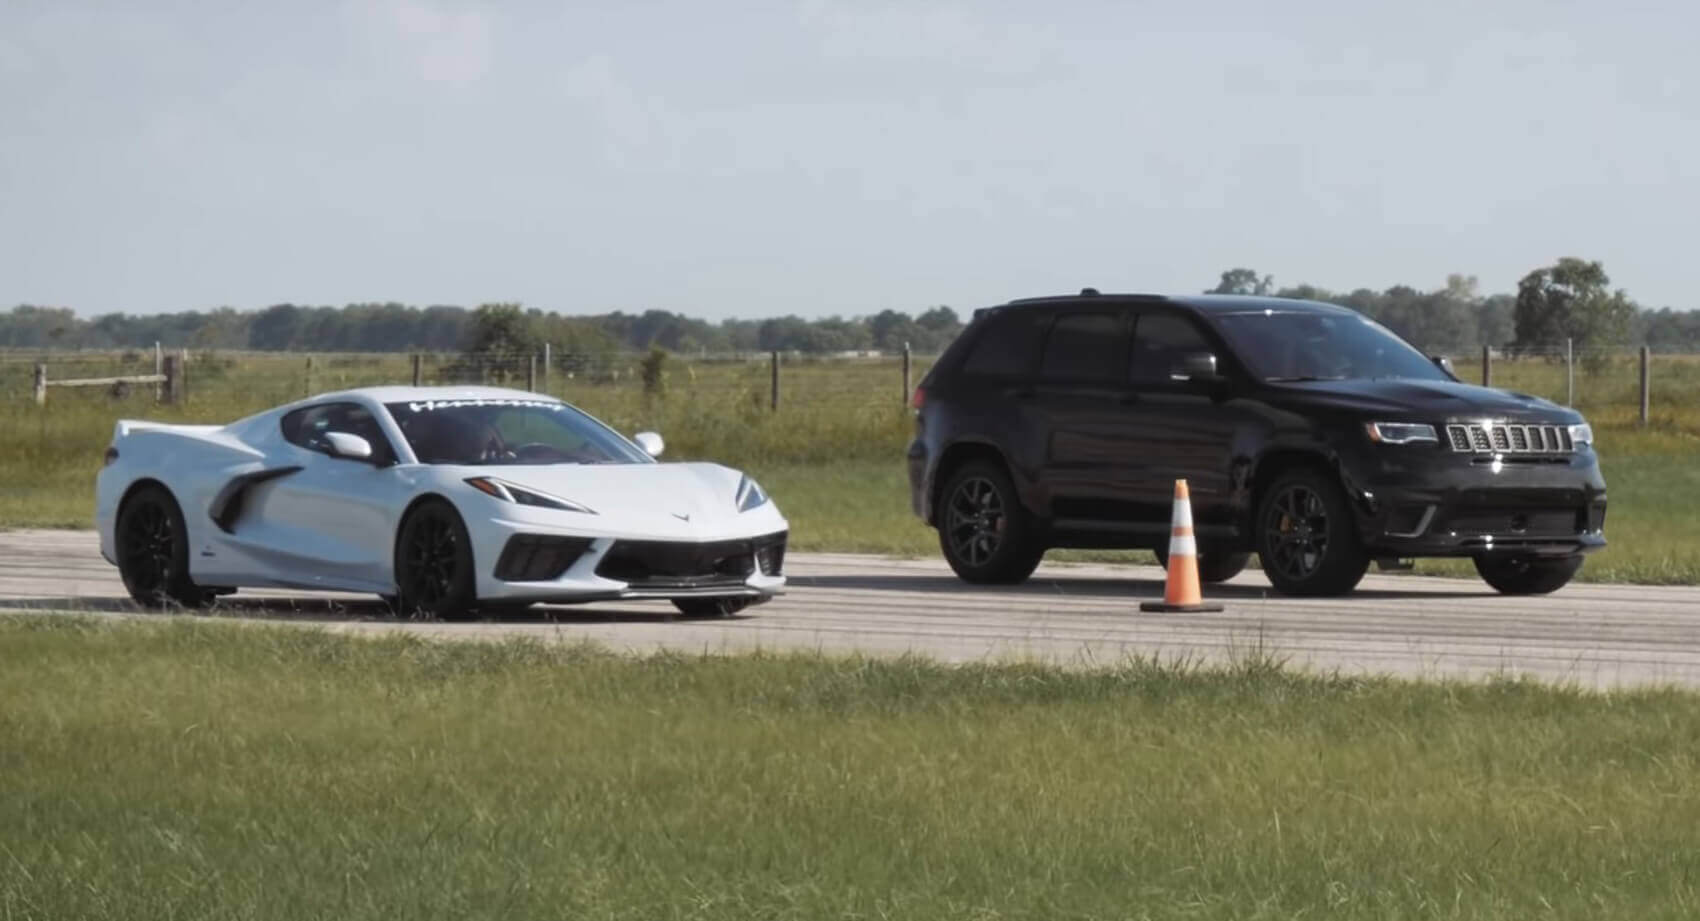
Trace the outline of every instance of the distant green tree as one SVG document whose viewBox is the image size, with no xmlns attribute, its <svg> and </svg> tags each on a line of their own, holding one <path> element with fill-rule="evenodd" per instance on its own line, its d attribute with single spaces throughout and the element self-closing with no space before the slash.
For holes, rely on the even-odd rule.
<svg viewBox="0 0 1700 921">
<path fill-rule="evenodd" d="M 1602 349 L 1625 343 L 1638 309 L 1623 290 L 1609 291 L 1610 281 L 1601 262 L 1565 257 L 1553 265 L 1532 271 L 1520 281 L 1514 312 L 1515 349 L 1526 350 L 1562 345 L 1568 337 L 1578 349 L 1591 351 L 1596 358 L 1603 356 Z"/>
<path fill-rule="evenodd" d="M 1273 277 L 1269 275 L 1259 276 L 1257 272 L 1249 268 L 1240 267 L 1224 271 L 1217 286 L 1204 292 L 1208 294 L 1252 295 L 1268 295 L 1274 290 Z"/>
</svg>

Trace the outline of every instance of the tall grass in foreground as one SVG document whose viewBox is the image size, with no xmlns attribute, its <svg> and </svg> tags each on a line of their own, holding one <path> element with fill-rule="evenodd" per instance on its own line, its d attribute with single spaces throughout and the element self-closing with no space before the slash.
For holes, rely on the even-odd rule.
<svg viewBox="0 0 1700 921">
<path fill-rule="evenodd" d="M 0 919 L 265 918 L 797 918 L 1692 918 L 1700 909 L 1700 701 L 1687 692 L 1588 693 L 1524 683 L 1436 684 L 1290 674 L 1257 657 L 1219 671 L 1140 662 L 1098 672 L 803 657 L 617 657 L 588 647 L 350 639 L 312 631 L 178 621 L 113 626 L 75 618 L 0 617 Z"/>
</svg>

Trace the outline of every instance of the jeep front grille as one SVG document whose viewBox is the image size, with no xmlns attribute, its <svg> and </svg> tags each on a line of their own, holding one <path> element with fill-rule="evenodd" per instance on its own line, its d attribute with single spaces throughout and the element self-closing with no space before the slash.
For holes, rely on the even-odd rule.
<svg viewBox="0 0 1700 921">
<path fill-rule="evenodd" d="M 1560 454 L 1574 451 L 1574 445 L 1569 435 L 1568 426 L 1534 424 L 1477 423 L 1472 424 L 1448 424 L 1446 430 L 1450 446 L 1453 451 L 1475 453 L 1523 454 Z"/>
</svg>

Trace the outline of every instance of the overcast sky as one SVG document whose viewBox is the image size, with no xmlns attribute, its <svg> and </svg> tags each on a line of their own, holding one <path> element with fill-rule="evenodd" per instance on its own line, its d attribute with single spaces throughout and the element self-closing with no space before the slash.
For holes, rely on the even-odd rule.
<svg viewBox="0 0 1700 921">
<path fill-rule="evenodd" d="M 69 306 L 84 314 L 379 300 L 470 305 L 502 299 L 569 313 L 660 308 L 710 317 L 851 314 L 948 304 L 963 308 L 1093 285 L 1108 290 L 1196 292 L 1236 264 L 1322 287 L 1441 286 L 1450 271 L 1478 275 L 1485 291 L 1511 291 L 1523 272 L 1567 254 L 1603 260 L 1614 282 L 1646 305 L 1691 306 L 1700 213 L 1700 3 L 1670 2 L 1100 2 L 681 2 L 472 3 L 444 0 L 290 3 L 2 1 L 0 5 L 0 302 Z"/>
</svg>

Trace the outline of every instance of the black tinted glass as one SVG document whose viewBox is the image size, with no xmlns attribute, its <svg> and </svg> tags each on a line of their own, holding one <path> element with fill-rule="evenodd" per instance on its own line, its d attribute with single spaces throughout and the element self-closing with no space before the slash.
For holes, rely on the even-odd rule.
<svg viewBox="0 0 1700 921">
<path fill-rule="evenodd" d="M 1129 369 L 1130 378 L 1137 381 L 1168 381 L 1183 356 L 1188 354 L 1213 351 L 1211 346 L 1193 322 L 1184 317 L 1172 314 L 1152 313 L 1139 316 L 1135 328 L 1133 349 Z"/>
<path fill-rule="evenodd" d="M 1449 379 L 1431 360 L 1387 329 L 1365 317 L 1354 314 L 1268 311 L 1221 316 L 1217 324 L 1239 357 L 1253 373 L 1266 380 L 1283 380 L 1397 378 L 1444 381 Z"/>
<path fill-rule="evenodd" d="M 999 313 L 987 319 L 985 328 L 980 331 L 963 365 L 963 371 L 970 374 L 1003 376 L 1017 376 L 1025 374 L 1030 369 L 1037 346 L 1035 314 L 1031 312 Z"/>
<path fill-rule="evenodd" d="M 1100 313 L 1060 315 L 1054 323 L 1047 339 L 1041 366 L 1041 377 L 1046 380 L 1115 380 L 1119 378 L 1126 353 L 1120 318 L 1114 314 Z"/>
<path fill-rule="evenodd" d="M 285 415 L 281 421 L 282 432 L 286 440 L 310 450 L 329 453 L 329 442 L 324 436 L 331 431 L 355 435 L 365 439 L 372 447 L 374 459 L 380 462 L 391 462 L 394 458 L 393 451 L 379 423 L 363 405 L 352 403 L 329 403 L 299 409 Z"/>
</svg>

